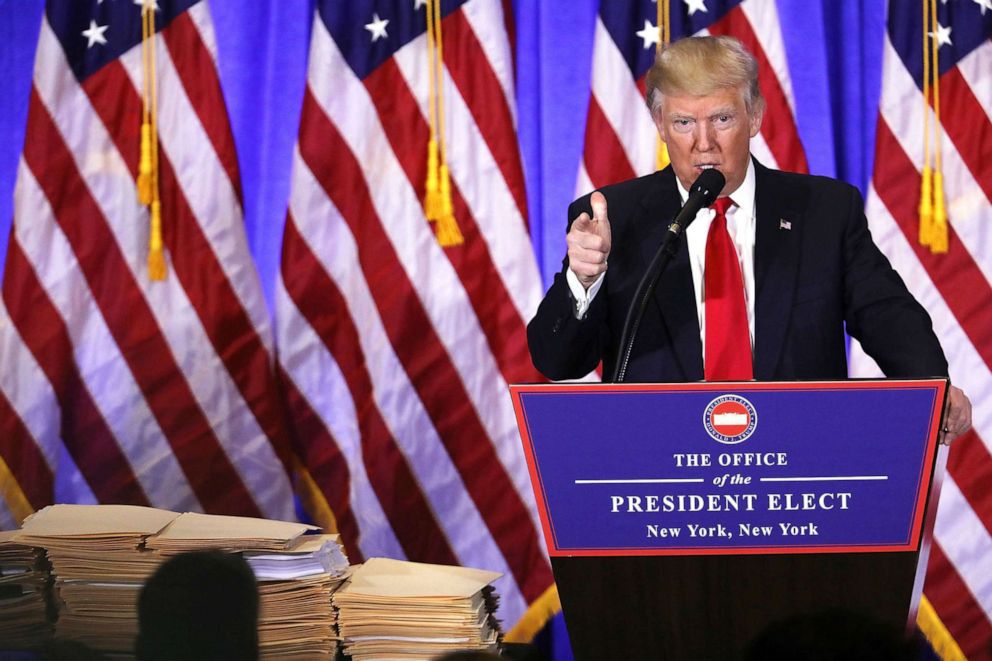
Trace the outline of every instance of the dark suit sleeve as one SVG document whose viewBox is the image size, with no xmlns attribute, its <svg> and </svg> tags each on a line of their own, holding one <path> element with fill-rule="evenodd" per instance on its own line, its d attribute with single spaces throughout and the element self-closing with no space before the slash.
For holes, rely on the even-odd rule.
<svg viewBox="0 0 992 661">
<path fill-rule="evenodd" d="M 536 314 L 527 327 L 528 344 L 532 360 L 536 368 L 549 379 L 556 380 L 580 378 L 593 370 L 600 361 L 606 333 L 607 287 L 605 281 L 582 319 L 577 319 L 574 313 L 575 301 L 569 289 L 565 274 L 568 267 L 567 256 L 563 261 L 563 269 L 557 273 Z M 568 211 L 569 225 L 581 212 L 591 213 L 588 195 L 572 203 Z"/>
<path fill-rule="evenodd" d="M 863 201 L 856 189 L 851 188 L 848 203 L 847 221 L 843 238 L 845 259 L 844 272 L 845 317 L 848 333 L 859 340 L 866 353 L 872 357 L 887 376 L 913 378 L 948 375 L 947 362 L 933 329 L 930 317 L 913 296 L 872 239 L 863 210 Z"/>
</svg>

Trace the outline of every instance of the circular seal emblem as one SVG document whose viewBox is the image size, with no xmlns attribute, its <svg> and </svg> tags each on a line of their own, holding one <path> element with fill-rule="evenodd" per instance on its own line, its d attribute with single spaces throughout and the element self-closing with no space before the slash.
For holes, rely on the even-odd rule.
<svg viewBox="0 0 992 661">
<path fill-rule="evenodd" d="M 742 442 L 752 435 L 756 427 L 757 417 L 755 409 L 751 402 L 738 395 L 729 394 L 718 397 L 710 402 L 704 411 L 703 420 L 704 426 L 708 434 L 715 440 L 724 444 L 737 444 Z"/>
</svg>

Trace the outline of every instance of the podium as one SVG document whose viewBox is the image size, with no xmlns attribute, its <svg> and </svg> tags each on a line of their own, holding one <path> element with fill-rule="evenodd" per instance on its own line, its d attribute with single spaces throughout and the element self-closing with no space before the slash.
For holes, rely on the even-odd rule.
<svg viewBox="0 0 992 661">
<path fill-rule="evenodd" d="M 735 659 L 767 628 L 788 618 L 835 610 L 856 614 L 907 632 L 915 622 L 939 492 L 937 440 L 947 381 L 936 379 L 782 383 L 612 384 L 511 385 L 511 393 L 541 520 L 575 658 L 579 659 Z"/>
</svg>

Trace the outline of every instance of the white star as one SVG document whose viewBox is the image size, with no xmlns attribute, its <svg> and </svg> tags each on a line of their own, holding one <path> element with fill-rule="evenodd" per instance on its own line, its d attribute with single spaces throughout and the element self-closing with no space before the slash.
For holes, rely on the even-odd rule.
<svg viewBox="0 0 992 661">
<path fill-rule="evenodd" d="M 95 20 L 91 20 L 88 29 L 84 30 L 81 34 L 88 39 L 87 49 L 98 43 L 103 45 L 107 45 L 107 40 L 104 34 L 110 25 L 98 26 Z"/>
<path fill-rule="evenodd" d="M 992 0 L 972 0 L 977 4 L 978 4 L 981 9 L 981 13 L 984 17 L 986 9 L 992 9 Z"/>
<path fill-rule="evenodd" d="M 635 33 L 639 37 L 644 41 L 644 48 L 647 49 L 654 44 L 659 44 L 660 40 L 659 29 L 649 21 L 645 20 L 643 29 Z"/>
<path fill-rule="evenodd" d="M 158 5 L 157 0 L 133 0 L 133 4 L 140 6 L 143 8 L 147 6 L 151 8 L 157 12 L 161 11 Z"/>
<path fill-rule="evenodd" d="M 684 1 L 688 8 L 689 14 L 691 17 L 696 11 L 700 11 L 704 13 L 709 13 L 704 3 L 706 0 L 684 0 Z"/>
<path fill-rule="evenodd" d="M 414 0 L 414 9 L 415 11 L 426 5 L 426 0 Z"/>
<path fill-rule="evenodd" d="M 372 36 L 372 42 L 376 41 L 380 38 L 387 38 L 386 26 L 387 26 L 390 20 L 379 18 L 378 14 L 374 12 L 372 22 L 365 25 L 365 29 L 369 30 Z"/>
<path fill-rule="evenodd" d="M 952 45 L 951 38 L 950 40 L 951 27 L 946 27 L 942 26 L 938 23 L 936 32 L 929 32 L 928 35 L 937 39 L 938 43 L 938 47 L 945 45 Z"/>
</svg>

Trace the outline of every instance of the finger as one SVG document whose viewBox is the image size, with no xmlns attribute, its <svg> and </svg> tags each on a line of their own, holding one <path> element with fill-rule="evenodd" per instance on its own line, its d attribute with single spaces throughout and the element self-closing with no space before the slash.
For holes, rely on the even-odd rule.
<svg viewBox="0 0 992 661">
<path fill-rule="evenodd" d="M 568 252 L 570 263 L 582 263 L 598 265 L 606 263 L 607 256 L 603 251 L 589 249 L 579 246 L 573 246 Z"/>
<path fill-rule="evenodd" d="M 598 191 L 591 193 L 590 202 L 593 212 L 593 217 L 597 222 L 608 223 L 607 208 L 607 202 L 604 195 Z"/>
<path fill-rule="evenodd" d="M 576 232 L 590 232 L 594 231 L 592 225 L 592 220 L 587 213 L 583 212 L 573 221 L 569 233 Z"/>
<path fill-rule="evenodd" d="M 607 240 L 603 237 L 597 234 L 583 233 L 575 237 L 574 245 L 587 250 L 599 252 L 606 254 L 609 248 Z"/>
<path fill-rule="evenodd" d="M 959 433 L 963 433 L 969 430 L 972 424 L 972 404 L 964 392 L 959 390 L 960 401 L 956 408 Z"/>
<path fill-rule="evenodd" d="M 575 228 L 566 235 L 566 242 L 570 251 L 576 248 L 599 252 L 605 255 L 609 253 L 609 242 L 607 238 L 595 233 L 588 231 L 584 231 L 580 228 Z"/>
<path fill-rule="evenodd" d="M 963 418 L 957 418 L 953 417 L 945 421 L 944 432 L 949 432 L 958 436 L 965 434 L 971 429 L 971 425 L 970 421 Z"/>
<path fill-rule="evenodd" d="M 961 435 L 970 429 L 972 416 L 971 403 L 967 396 L 958 388 L 952 386 L 949 395 L 944 417 L 944 429 L 949 431 L 957 435 Z"/>
<path fill-rule="evenodd" d="M 608 254 L 611 249 L 612 240 L 611 225 L 607 213 L 607 202 L 605 197 L 600 192 L 595 191 L 590 198 L 590 203 L 592 207 L 595 224 L 595 233 L 602 238 L 603 242 L 600 248 Z"/>
</svg>

